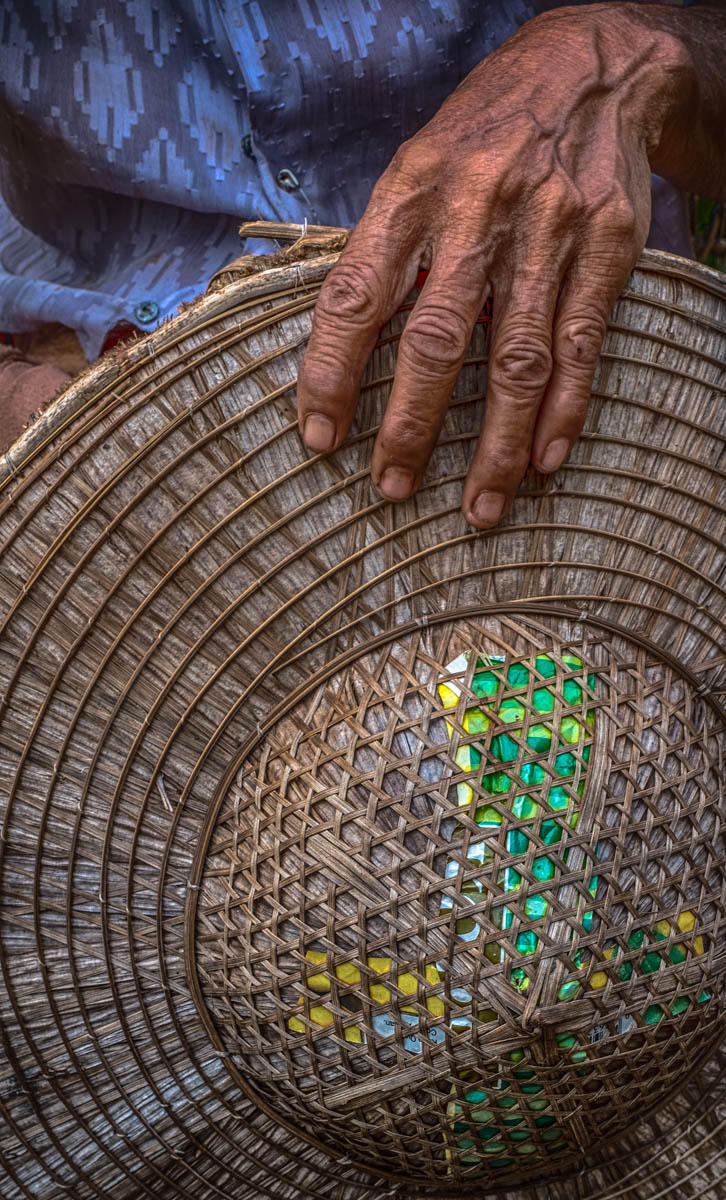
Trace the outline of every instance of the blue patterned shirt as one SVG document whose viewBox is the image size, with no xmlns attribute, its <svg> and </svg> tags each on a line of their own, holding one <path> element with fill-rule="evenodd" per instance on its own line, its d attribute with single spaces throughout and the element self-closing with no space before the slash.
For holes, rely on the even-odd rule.
<svg viewBox="0 0 726 1200">
<path fill-rule="evenodd" d="M 241 219 L 263 219 L 353 226 L 361 216 L 373 186 L 401 142 L 425 124 L 468 72 L 533 14 L 555 5 L 537 0 L 4 0 L 2 0 L 0 0 L 0 329 L 22 333 L 50 321 L 74 328 L 89 359 L 96 357 L 110 328 L 124 321 L 149 329 L 202 290 L 213 272 L 242 252 L 237 230 Z"/>
</svg>

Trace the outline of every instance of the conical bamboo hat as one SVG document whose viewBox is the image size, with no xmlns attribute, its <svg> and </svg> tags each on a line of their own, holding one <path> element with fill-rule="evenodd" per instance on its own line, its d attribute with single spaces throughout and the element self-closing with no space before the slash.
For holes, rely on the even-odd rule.
<svg viewBox="0 0 726 1200">
<path fill-rule="evenodd" d="M 305 453 L 295 427 L 295 383 L 317 293 L 338 252 L 225 273 L 220 286 L 163 328 L 85 373 L 14 446 L 0 467 L 0 779 L 4 819 L 0 832 L 2 1197 L 336 1198 L 503 1196 L 543 1200 L 722 1196 L 726 1086 L 721 1038 L 724 1002 L 724 589 L 726 285 L 718 274 L 664 254 L 644 253 L 612 315 L 584 436 L 557 476 L 529 478 L 509 517 L 493 531 L 472 531 L 458 505 L 485 392 L 488 326 L 477 325 L 440 441 L 419 494 L 395 507 L 377 497 L 367 473 L 372 444 L 391 384 L 404 311 L 384 328 L 366 373 L 356 425 L 344 448 L 330 457 Z"/>
</svg>

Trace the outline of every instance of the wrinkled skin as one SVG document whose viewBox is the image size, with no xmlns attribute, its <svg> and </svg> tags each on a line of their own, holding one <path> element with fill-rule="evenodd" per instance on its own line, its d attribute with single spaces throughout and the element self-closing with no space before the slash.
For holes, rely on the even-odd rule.
<svg viewBox="0 0 726 1200">
<path fill-rule="evenodd" d="M 556 11 L 534 19 L 469 75 L 421 132 L 402 145 L 376 186 L 366 210 L 317 300 L 312 334 L 298 384 L 300 428 L 309 448 L 323 452 L 340 446 L 353 419 L 361 375 L 380 329 L 412 289 L 419 267 L 431 268 L 401 338 L 394 384 L 372 459 L 372 479 L 381 494 L 394 501 L 406 498 L 418 485 L 438 435 L 475 322 L 486 296 L 493 294 L 494 317 L 484 424 L 463 491 L 463 512 L 476 527 L 493 525 L 508 508 L 529 462 L 545 473 L 559 468 L 582 427 L 609 310 L 644 245 L 650 220 L 650 167 L 681 182 L 693 177 L 684 143 L 686 126 L 699 118 L 692 55 L 681 34 L 684 13 L 670 9 L 606 4 Z M 695 157 L 711 144 L 709 132 L 691 138 Z M 714 84 L 708 103 L 721 104 L 721 93 Z"/>
</svg>

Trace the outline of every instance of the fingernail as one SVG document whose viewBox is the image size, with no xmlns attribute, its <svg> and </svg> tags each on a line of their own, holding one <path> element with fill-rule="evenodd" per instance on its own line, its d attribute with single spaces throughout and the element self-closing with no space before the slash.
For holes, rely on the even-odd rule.
<svg viewBox="0 0 726 1200">
<path fill-rule="evenodd" d="M 310 413 L 304 421 L 303 436 L 304 440 L 310 449 L 320 452 L 328 451 L 332 448 L 335 442 L 336 433 L 334 424 L 328 417 L 320 413 Z"/>
<path fill-rule="evenodd" d="M 412 492 L 414 485 L 414 478 L 412 473 L 405 469 L 397 467 L 389 467 L 384 472 L 379 485 L 379 491 L 388 499 L 397 501 L 406 499 Z"/>
<path fill-rule="evenodd" d="M 501 516 L 506 502 L 506 497 L 502 494 L 489 491 L 482 491 L 477 497 L 472 507 L 472 519 L 477 524 L 488 525 L 495 524 Z"/>
<path fill-rule="evenodd" d="M 556 470 L 562 463 L 569 452 L 570 444 L 568 440 L 564 438 L 560 438 L 554 440 L 547 445 L 541 457 L 541 468 L 546 473 Z"/>
</svg>

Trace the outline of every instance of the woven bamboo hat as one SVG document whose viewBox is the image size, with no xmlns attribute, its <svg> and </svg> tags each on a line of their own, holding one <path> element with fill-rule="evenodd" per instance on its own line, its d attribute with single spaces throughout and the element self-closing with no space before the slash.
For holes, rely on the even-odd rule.
<svg viewBox="0 0 726 1200">
<path fill-rule="evenodd" d="M 312 235 L 282 258 L 239 263 L 178 319 L 88 371 L 33 425 L 0 465 L 1 1032 L 2 1197 L 366 1200 L 491 1195 L 545 1200 L 723 1196 L 726 1057 L 720 1047 L 725 997 L 724 696 L 726 283 L 716 273 L 662 254 L 644 253 L 612 315 L 584 437 L 555 478 L 531 477 L 502 526 L 474 532 L 459 513 L 460 492 L 485 393 L 488 325 L 478 323 L 448 417 L 421 491 L 404 505 L 385 504 L 370 486 L 368 460 L 394 369 L 404 310 L 383 331 L 367 371 L 355 430 L 337 455 L 306 455 L 295 428 L 295 384 L 317 293 L 338 252 Z"/>
</svg>

